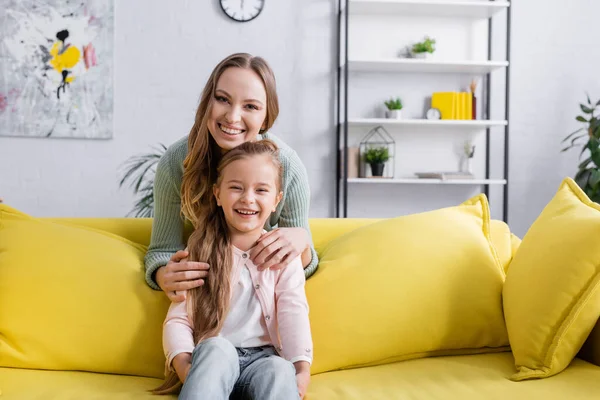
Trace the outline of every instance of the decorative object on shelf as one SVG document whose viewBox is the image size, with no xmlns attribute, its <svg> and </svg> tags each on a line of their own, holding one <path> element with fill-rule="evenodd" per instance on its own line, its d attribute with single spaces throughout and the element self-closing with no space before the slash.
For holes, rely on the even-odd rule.
<svg viewBox="0 0 600 400">
<path fill-rule="evenodd" d="M 588 196 L 593 202 L 600 203 L 600 115 L 597 114 L 597 109 L 600 108 L 600 100 L 593 103 L 587 94 L 587 104 L 580 104 L 580 107 L 585 116 L 580 115 L 575 118 L 586 125 L 572 133 L 563 139 L 563 143 L 570 140 L 570 144 L 560 151 L 563 152 L 575 147 L 582 146 L 580 158 L 587 149 L 589 151 L 589 155 L 584 161 L 579 164 L 575 180 L 578 185 Z M 585 145 L 578 141 L 587 139 Z"/>
<path fill-rule="evenodd" d="M 445 172 L 418 172 L 414 174 L 420 179 L 432 179 L 451 180 L 474 179 L 474 175 L 470 172 L 454 171 L 449 171 Z"/>
<path fill-rule="evenodd" d="M 426 118 L 429 120 L 440 120 L 441 118 L 441 113 L 439 109 L 437 108 L 430 108 L 426 113 Z"/>
<path fill-rule="evenodd" d="M 373 177 L 383 177 L 383 173 L 385 164 L 389 159 L 389 151 L 387 147 L 372 147 L 367 149 L 364 156 L 366 162 L 371 166 L 371 172 Z"/>
<path fill-rule="evenodd" d="M 401 99 L 397 97 L 396 99 L 392 98 L 389 100 L 384 102 L 386 107 L 387 107 L 386 114 L 386 118 L 391 119 L 402 119 L 402 111 L 403 105 Z"/>
<path fill-rule="evenodd" d="M 377 126 L 369 131 L 360 143 L 360 151 L 361 157 L 365 164 L 369 164 L 371 169 L 371 175 L 374 177 L 380 177 L 393 178 L 395 169 L 395 159 L 394 155 L 395 149 L 395 142 L 390 134 L 381 126 Z M 386 169 L 384 168 L 386 163 L 391 160 L 392 165 Z M 365 169 L 363 166 L 361 177 L 366 177 Z"/>
<path fill-rule="evenodd" d="M 228 17 L 237 22 L 248 22 L 256 18 L 263 11 L 265 0 L 219 0 L 221 8 Z"/>
<path fill-rule="evenodd" d="M 360 160 L 360 151 L 359 147 L 348 147 L 348 178 L 359 178 Z"/>
<path fill-rule="evenodd" d="M 464 151 L 462 158 L 461 172 L 465 172 L 471 174 L 473 173 L 472 168 L 472 160 L 474 156 L 475 149 L 475 145 L 474 145 L 469 141 L 465 142 L 463 149 Z"/>
<path fill-rule="evenodd" d="M 412 58 L 416 58 L 423 59 L 428 57 L 435 52 L 435 48 L 436 40 L 429 37 L 430 36 L 426 36 L 422 42 L 418 42 L 412 45 L 410 49 L 410 54 Z"/>
<path fill-rule="evenodd" d="M 68 2 L 56 0 L 7 0 L 2 2 L 4 12 L 0 13 L 0 37 L 2 41 L 0 48 L 0 58 L 2 65 L 0 69 L 0 136 L 64 138 L 93 139 L 111 139 L 113 134 L 113 76 L 114 40 L 114 1 L 88 0 L 84 2 Z"/>
<path fill-rule="evenodd" d="M 119 185 L 120 189 L 129 180 L 129 186 L 133 191 L 135 195 L 140 195 L 133 208 L 126 216 L 133 216 L 137 218 L 145 218 L 153 216 L 154 200 L 153 194 L 155 167 L 158 162 L 167 149 L 165 145 L 159 143 L 154 152 L 132 156 L 122 165 L 125 169 Z"/>
<path fill-rule="evenodd" d="M 478 83 L 478 79 L 473 79 L 470 84 L 471 100 L 472 115 L 470 119 L 475 120 L 477 119 L 477 105 L 475 93 L 477 88 Z"/>
<path fill-rule="evenodd" d="M 441 114 L 441 119 L 446 120 L 472 120 L 472 112 L 473 98 L 471 94 L 466 92 L 436 92 L 432 94 L 431 107 L 439 110 Z"/>
</svg>

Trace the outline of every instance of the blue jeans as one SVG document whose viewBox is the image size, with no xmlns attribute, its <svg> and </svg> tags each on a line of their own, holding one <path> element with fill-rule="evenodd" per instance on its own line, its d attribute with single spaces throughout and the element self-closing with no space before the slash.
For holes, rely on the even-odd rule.
<svg viewBox="0 0 600 400">
<path fill-rule="evenodd" d="M 295 375 L 295 369 L 292 363 L 278 356 L 274 348 L 270 346 L 251 348 L 235 348 L 228 340 L 218 337 L 214 337 L 205 340 L 198 344 L 192 353 L 192 365 L 179 396 L 181 400 L 201 399 L 208 400 L 246 399 L 251 400 L 291 400 L 299 398 Z"/>
</svg>

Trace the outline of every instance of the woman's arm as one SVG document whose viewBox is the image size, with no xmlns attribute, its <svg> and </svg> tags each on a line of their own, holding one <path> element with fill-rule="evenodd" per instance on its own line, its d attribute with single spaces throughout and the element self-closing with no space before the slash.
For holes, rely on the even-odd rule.
<svg viewBox="0 0 600 400">
<path fill-rule="evenodd" d="M 302 251 L 302 259 L 306 278 L 310 277 L 316 270 L 318 263 L 318 257 L 313 245 L 312 240 L 309 223 L 309 214 L 311 193 L 306 169 L 297 154 L 293 153 L 289 160 L 288 166 L 289 182 L 287 190 L 285 202 L 282 208 L 278 224 L 279 228 L 294 227 L 304 228 L 308 235 L 308 246 Z"/>
<path fill-rule="evenodd" d="M 157 269 L 167 264 L 174 253 L 184 248 L 183 237 L 183 227 L 184 223 L 181 213 L 181 201 L 179 189 L 176 184 L 170 163 L 171 159 L 169 151 L 158 162 L 154 183 L 154 216 L 152 228 L 151 241 L 145 259 L 146 274 L 145 275 L 148 285 L 157 290 L 161 289 L 157 283 L 155 273 Z"/>
</svg>

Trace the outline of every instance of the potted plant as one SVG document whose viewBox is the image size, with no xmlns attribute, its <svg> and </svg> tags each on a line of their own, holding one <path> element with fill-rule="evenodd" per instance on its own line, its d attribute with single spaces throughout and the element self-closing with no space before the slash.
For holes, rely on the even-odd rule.
<svg viewBox="0 0 600 400">
<path fill-rule="evenodd" d="M 123 187 L 126 183 L 131 188 L 134 194 L 139 196 L 133 208 L 127 215 L 139 218 L 153 217 L 154 207 L 154 200 L 153 189 L 156 165 L 167 149 L 167 147 L 160 142 L 153 151 L 145 154 L 141 154 L 133 156 L 126 160 L 122 167 L 124 171 L 119 184 L 119 188 Z"/>
<path fill-rule="evenodd" d="M 392 98 L 389 100 L 384 102 L 385 106 L 387 107 L 386 114 L 386 118 L 391 119 L 401 119 L 402 117 L 402 111 L 403 106 L 402 102 L 400 98 Z"/>
<path fill-rule="evenodd" d="M 435 50 L 436 40 L 426 36 L 422 42 L 418 42 L 412 45 L 410 53 L 411 53 L 412 57 L 417 58 L 426 58 L 432 54 Z"/>
<path fill-rule="evenodd" d="M 369 148 L 365 151 L 364 158 L 365 162 L 369 164 L 371 168 L 372 176 L 377 177 L 382 177 L 385 164 L 389 159 L 389 151 L 387 147 L 373 147 Z"/>
<path fill-rule="evenodd" d="M 600 105 L 600 100 L 594 103 L 590 99 L 588 94 L 587 99 L 587 104 L 580 104 L 580 108 L 585 116 L 580 115 L 576 117 L 577 121 L 584 123 L 584 126 L 566 137 L 562 142 L 566 142 L 570 139 L 570 144 L 561 150 L 563 152 L 578 146 L 582 146 L 580 158 L 587 149 L 589 152 L 589 156 L 579 164 L 577 173 L 574 179 L 581 188 L 588 196 L 594 202 L 600 203 L 600 121 L 598 109 Z M 588 140 L 584 145 L 580 140 Z"/>
</svg>

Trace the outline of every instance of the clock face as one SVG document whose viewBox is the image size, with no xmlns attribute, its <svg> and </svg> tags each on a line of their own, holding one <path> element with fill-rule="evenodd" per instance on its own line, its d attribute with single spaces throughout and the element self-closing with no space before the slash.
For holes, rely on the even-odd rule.
<svg viewBox="0 0 600 400">
<path fill-rule="evenodd" d="M 260 14 L 264 6 L 264 0 L 219 0 L 221 7 L 227 16 L 236 21 L 241 22 L 247 22 L 252 20 Z"/>
<path fill-rule="evenodd" d="M 439 109 L 435 108 L 431 108 L 427 111 L 426 115 L 427 119 L 432 120 L 437 120 L 441 118 L 441 114 Z"/>
</svg>

